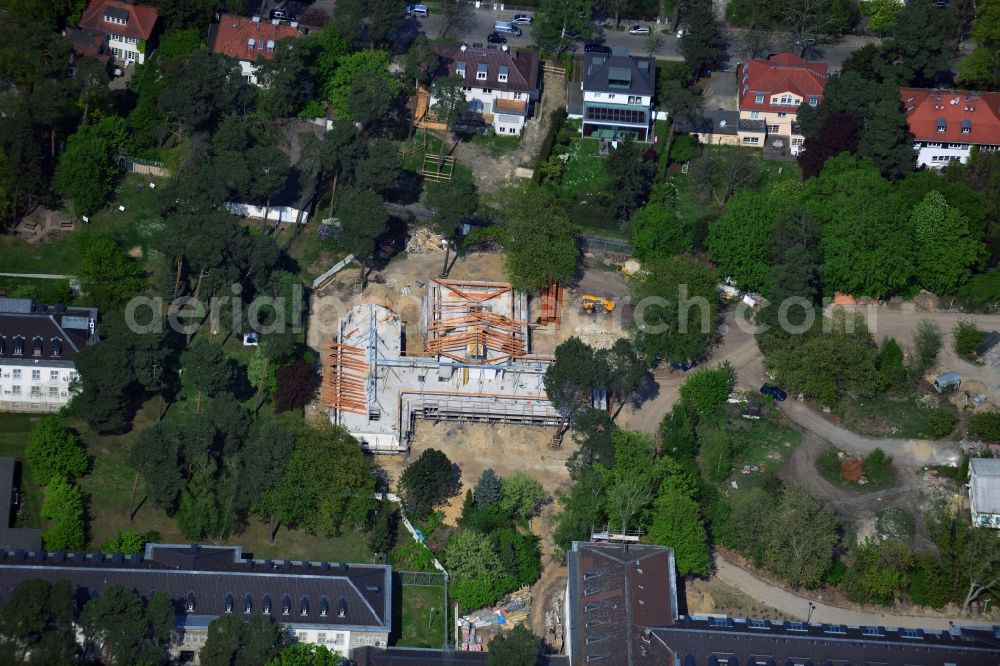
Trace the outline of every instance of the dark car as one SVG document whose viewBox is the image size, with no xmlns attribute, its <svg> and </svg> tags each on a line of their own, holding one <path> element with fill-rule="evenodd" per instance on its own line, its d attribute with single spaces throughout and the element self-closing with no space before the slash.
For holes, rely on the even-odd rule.
<svg viewBox="0 0 1000 666">
<path fill-rule="evenodd" d="M 584 45 L 584 53 L 594 53 L 611 54 L 611 48 L 605 45 L 597 43 L 588 43 Z"/>
<path fill-rule="evenodd" d="M 787 394 L 782 388 L 764 383 L 760 389 L 760 392 L 765 395 L 772 397 L 775 401 L 785 401 L 787 398 Z"/>
<path fill-rule="evenodd" d="M 502 45 L 507 43 L 507 38 L 497 32 L 493 32 L 488 35 L 487 40 L 488 44 L 498 44 Z"/>
</svg>

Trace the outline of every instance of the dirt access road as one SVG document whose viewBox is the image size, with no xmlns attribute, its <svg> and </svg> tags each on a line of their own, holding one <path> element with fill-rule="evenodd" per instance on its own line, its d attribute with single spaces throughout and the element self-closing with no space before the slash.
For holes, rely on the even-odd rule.
<svg viewBox="0 0 1000 666">
<path fill-rule="evenodd" d="M 878 447 L 890 452 L 897 464 L 921 467 L 927 465 L 956 465 L 960 460 L 960 449 L 954 442 L 943 440 L 938 441 L 866 437 L 847 430 L 832 422 L 803 402 L 790 399 L 778 404 L 782 413 L 792 421 L 842 450 L 849 453 L 866 454 Z M 951 329 L 961 319 L 972 319 L 984 330 L 1000 329 L 1000 316 L 972 316 L 955 313 L 895 312 L 879 308 L 872 329 L 877 339 L 892 336 L 904 346 L 912 345 L 912 331 L 922 319 L 930 319 L 938 323 L 945 336 L 939 366 L 946 364 L 960 372 L 987 371 L 954 356 Z M 728 361 L 736 368 L 738 388 L 756 392 L 767 379 L 763 369 L 763 360 L 752 333 L 736 324 L 734 314 L 730 312 L 726 319 L 722 344 L 713 351 L 709 364 Z M 655 397 L 637 408 L 627 407 L 620 416 L 619 423 L 622 427 L 652 433 L 657 432 L 664 414 L 668 413 L 677 398 L 680 385 L 686 377 L 686 373 L 659 371 L 654 375 L 658 388 Z M 1000 378 L 994 376 L 991 383 L 995 385 Z"/>
</svg>

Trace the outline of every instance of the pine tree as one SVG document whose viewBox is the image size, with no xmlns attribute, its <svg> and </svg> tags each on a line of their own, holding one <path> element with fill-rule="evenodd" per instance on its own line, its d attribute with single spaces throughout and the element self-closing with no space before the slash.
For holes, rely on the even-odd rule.
<svg viewBox="0 0 1000 666">
<path fill-rule="evenodd" d="M 215 533 L 219 517 L 219 509 L 215 489 L 217 484 L 215 480 L 216 464 L 210 459 L 205 457 L 195 461 L 192 478 L 182 493 L 179 509 L 177 515 L 177 525 L 183 535 L 188 539 L 199 540 Z"/>
<path fill-rule="evenodd" d="M 500 477 L 496 475 L 492 469 L 486 469 L 477 482 L 474 491 L 475 502 L 477 507 L 484 508 L 495 504 L 501 499 L 502 491 L 502 486 Z"/>
</svg>

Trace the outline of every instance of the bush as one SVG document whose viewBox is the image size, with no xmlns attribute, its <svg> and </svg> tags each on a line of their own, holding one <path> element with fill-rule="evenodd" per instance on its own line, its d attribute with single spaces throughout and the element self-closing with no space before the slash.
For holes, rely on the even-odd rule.
<svg viewBox="0 0 1000 666">
<path fill-rule="evenodd" d="M 537 183 L 541 182 L 542 170 L 538 167 L 548 160 L 550 156 L 557 137 L 567 118 L 567 113 L 565 108 L 559 108 L 552 111 L 550 115 L 550 128 L 543 141 L 535 161 L 533 180 Z"/>
<path fill-rule="evenodd" d="M 148 541 L 154 542 L 159 539 L 159 533 L 151 532 L 145 534 L 132 530 L 119 531 L 115 538 L 104 542 L 101 546 L 101 552 L 108 553 L 134 554 L 143 552 Z M 156 539 L 149 539 L 155 534 Z"/>
<path fill-rule="evenodd" d="M 682 399 L 693 405 L 698 412 L 705 415 L 725 403 L 733 388 L 735 381 L 735 371 L 727 361 L 715 367 L 700 369 L 688 377 L 679 389 Z"/>
<path fill-rule="evenodd" d="M 71 551 L 83 550 L 85 544 L 84 523 L 84 506 L 80 488 L 61 477 L 55 477 L 46 487 L 45 497 L 41 513 L 43 517 L 51 520 L 50 528 L 43 533 L 44 547 L 50 551 L 64 550 Z"/>
<path fill-rule="evenodd" d="M 940 608 L 944 606 L 952 600 L 948 590 L 948 582 L 940 564 L 933 556 L 925 554 L 916 556 L 914 566 L 910 575 L 910 583 L 908 591 L 912 601 L 918 605 Z"/>
<path fill-rule="evenodd" d="M 676 137 L 670 151 L 670 162 L 685 162 L 690 160 L 697 156 L 699 152 L 699 145 L 697 139 L 691 135 L 687 134 L 683 134 Z"/>
<path fill-rule="evenodd" d="M 868 482 L 877 486 L 886 485 L 891 482 L 893 477 L 892 462 L 892 458 L 879 448 L 877 448 L 864 459 L 864 472 Z"/>
<path fill-rule="evenodd" d="M 931 320 L 924 319 L 920 321 L 914 335 L 915 354 L 919 370 L 922 371 L 934 364 L 942 344 L 942 335 L 939 326 Z"/>
<path fill-rule="evenodd" d="M 840 473 L 841 479 L 849 483 L 857 483 L 864 475 L 864 465 L 862 460 L 852 457 L 843 459 L 840 468 Z"/>
<path fill-rule="evenodd" d="M 46 416 L 38 421 L 32 429 L 25 452 L 25 459 L 32 471 L 37 482 L 46 486 L 53 478 L 60 477 L 70 480 L 86 472 L 88 462 L 86 453 L 81 446 L 75 433 L 56 416 Z"/>
<path fill-rule="evenodd" d="M 876 532 L 880 540 L 893 540 L 908 543 L 912 542 L 915 534 L 915 520 L 913 515 L 898 507 L 890 507 L 876 514 Z"/>
<path fill-rule="evenodd" d="M 929 433 L 936 438 L 942 438 L 950 434 L 954 428 L 957 418 L 952 411 L 944 407 L 939 406 L 931 410 L 928 416 L 927 427 Z"/>
<path fill-rule="evenodd" d="M 974 322 L 967 320 L 963 320 L 958 323 L 953 330 L 955 344 L 955 348 L 958 354 L 969 357 L 972 356 L 985 337 L 986 333 L 977 328 Z"/>
<path fill-rule="evenodd" d="M 834 448 L 828 448 L 818 459 L 817 465 L 822 475 L 829 480 L 839 478 L 841 471 L 841 461 L 839 457 L 839 452 Z"/>
<path fill-rule="evenodd" d="M 973 276 L 959 290 L 957 295 L 960 305 L 967 310 L 975 312 L 988 312 L 995 311 L 1000 305 L 1000 270 L 995 269 L 989 273 Z"/>
<path fill-rule="evenodd" d="M 982 440 L 992 442 L 1000 442 L 1000 410 L 995 410 L 973 414 L 970 420 L 969 427 L 969 431 L 970 435 Z"/>
</svg>

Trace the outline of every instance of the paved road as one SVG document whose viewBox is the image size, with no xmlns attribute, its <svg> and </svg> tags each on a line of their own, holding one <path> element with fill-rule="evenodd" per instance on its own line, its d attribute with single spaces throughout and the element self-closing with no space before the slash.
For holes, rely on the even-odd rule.
<svg viewBox="0 0 1000 666">
<path fill-rule="evenodd" d="M 509 21 L 515 13 L 532 13 L 494 10 L 492 3 L 483 3 L 479 9 L 471 8 L 468 18 L 459 26 L 449 32 L 448 37 L 469 42 L 483 42 L 492 30 L 495 21 Z M 855 50 L 868 43 L 878 41 L 872 37 L 849 36 L 836 44 L 819 46 L 811 58 L 824 61 L 838 71 L 842 62 Z M 599 28 L 599 39 L 609 47 L 627 48 L 632 54 L 643 55 L 648 54 L 647 37 L 638 35 L 632 35 L 624 30 L 604 30 Z M 659 46 L 653 53 L 658 59 L 673 60 L 682 60 L 676 35 L 668 34 L 662 36 Z M 408 19 L 418 25 L 420 30 L 432 38 L 439 37 L 444 23 L 440 13 L 433 13 L 425 19 Z M 747 61 L 748 55 L 743 48 L 740 30 L 732 30 L 731 35 L 730 61 L 726 69 L 733 69 L 741 62 Z M 532 44 L 531 26 L 522 26 L 523 34 L 518 38 L 509 38 L 508 44 L 512 46 L 527 46 Z M 775 34 L 772 47 L 775 52 L 787 49 L 786 39 L 780 34 Z M 634 22 L 622 20 L 622 28 Z M 652 25 L 661 29 L 667 27 Z"/>
<path fill-rule="evenodd" d="M 816 604 L 811 617 L 811 622 L 860 626 L 907 627 L 929 629 L 948 630 L 952 622 L 959 626 L 990 626 L 994 623 L 988 621 L 952 620 L 942 617 L 911 616 L 897 615 L 877 611 L 862 612 L 822 603 L 812 602 Z M 718 555 L 716 561 L 718 580 L 771 607 L 803 620 L 807 617 L 811 600 L 794 594 L 760 579 Z"/>
</svg>

